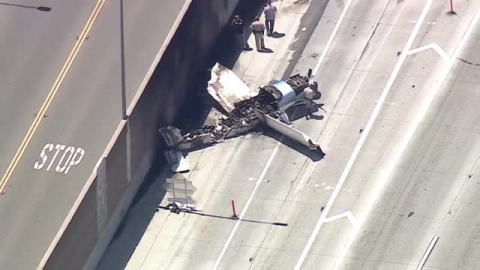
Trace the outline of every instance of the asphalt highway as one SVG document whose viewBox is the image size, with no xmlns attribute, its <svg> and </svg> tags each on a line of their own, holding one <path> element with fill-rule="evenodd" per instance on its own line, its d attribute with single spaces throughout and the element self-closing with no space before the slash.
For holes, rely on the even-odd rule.
<svg viewBox="0 0 480 270">
<path fill-rule="evenodd" d="M 455 27 L 443 24 L 426 27 L 429 33 L 425 35 L 421 46 L 433 41 L 442 47 L 453 61 L 448 59 L 436 65 L 437 71 L 432 70 L 433 64 L 440 56 L 431 52 L 422 52 L 407 59 L 408 67 L 400 74 L 399 87 L 393 91 L 373 128 L 365 148 L 357 159 L 364 161 L 355 164 L 344 188 L 351 189 L 351 194 L 344 193 L 338 197 L 332 208 L 343 209 L 348 205 L 354 215 L 359 217 L 357 232 L 344 227 L 338 231 L 343 232 L 350 238 L 342 248 L 343 261 L 339 264 L 340 268 L 377 269 L 414 269 L 421 264 L 423 257 L 431 251 L 423 269 L 478 269 L 480 265 L 479 229 L 480 219 L 475 213 L 478 208 L 480 181 L 478 174 L 480 153 L 478 137 L 479 113 L 478 107 L 480 87 L 478 78 L 480 58 L 476 49 L 480 35 L 478 24 L 479 6 L 475 5 L 468 11 L 463 9 L 464 19 Z M 454 33 L 463 39 L 453 43 L 445 33 Z M 430 74 L 437 74 L 436 79 L 447 79 L 437 85 Z M 437 238 L 435 246 L 429 250 L 430 243 Z M 408 85 L 416 85 L 415 90 Z M 434 20 L 440 23 L 441 17 Z M 404 144 L 406 138 L 410 143 Z M 466 31 L 469 25 L 471 32 Z"/>
<path fill-rule="evenodd" d="M 35 269 L 73 204 L 122 118 L 121 96 L 122 92 L 120 21 L 120 1 L 43 1 L 41 5 L 51 10 L 44 11 L 28 6 L 22 1 L 10 4 L 0 2 L 0 80 L 2 87 L 0 94 L 0 136 L 3 140 L 0 146 L 0 172 L 2 176 L 0 188 L 4 193 L 0 197 L 0 268 L 11 269 Z M 170 30 L 185 1 L 124 1 L 125 92 L 128 106 L 137 92 Z"/>
<path fill-rule="evenodd" d="M 327 156 L 318 162 L 305 156 L 307 152 L 289 144 L 279 143 L 269 136 L 246 136 L 188 154 L 193 171 L 188 177 L 198 189 L 194 195 L 199 210 L 209 215 L 158 213 L 132 257 L 130 266 L 141 265 L 143 269 L 285 269 L 415 269 L 425 263 L 425 269 L 479 269 L 479 219 L 475 211 L 478 207 L 480 180 L 478 174 L 479 74 L 477 46 L 480 34 L 477 22 L 480 4 L 471 1 L 457 4 L 457 16 L 446 14 L 449 4 L 432 0 L 411 1 L 374 0 L 370 1 L 330 1 L 322 17 L 295 68 L 295 73 L 318 65 L 314 72 L 322 90 L 322 120 L 298 120 L 295 125 L 320 142 Z M 237 213 L 242 220 L 231 220 L 231 200 L 235 200 Z M 438 236 L 436 245 L 429 249 L 429 243 Z M 267 69 L 260 63 L 252 69 L 258 70 Z"/>
</svg>

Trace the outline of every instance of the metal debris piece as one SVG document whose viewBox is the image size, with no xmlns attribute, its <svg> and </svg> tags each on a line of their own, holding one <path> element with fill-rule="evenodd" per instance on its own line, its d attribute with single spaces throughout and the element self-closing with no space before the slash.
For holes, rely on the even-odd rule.
<svg viewBox="0 0 480 270">
<path fill-rule="evenodd" d="M 176 204 L 177 203 L 183 204 L 185 206 L 193 205 L 195 202 L 191 197 L 193 193 L 197 190 L 193 185 L 192 181 L 187 179 L 182 175 L 176 172 L 171 178 L 167 178 L 165 183 L 162 186 L 166 191 L 172 195 L 172 198 L 167 198 L 168 201 Z"/>
<path fill-rule="evenodd" d="M 235 103 L 252 98 L 257 94 L 253 91 L 229 69 L 218 63 L 212 68 L 211 79 L 208 84 L 208 92 L 228 113 L 232 112 L 235 108 Z"/>
<path fill-rule="evenodd" d="M 164 139 L 164 140 L 169 147 L 175 147 L 179 142 L 183 141 L 183 137 L 181 134 L 179 129 L 175 127 L 169 126 L 165 127 L 164 127 L 159 130 Z"/>
<path fill-rule="evenodd" d="M 165 151 L 165 155 L 167 160 L 170 165 L 171 171 L 175 173 L 186 173 L 190 171 L 189 164 L 187 160 L 185 159 L 180 151 L 173 149 L 174 150 L 169 150 Z"/>
<path fill-rule="evenodd" d="M 318 152 L 319 154 L 323 154 L 323 152 L 318 144 L 314 141 L 307 135 L 301 131 L 278 120 L 273 118 L 270 116 L 257 111 L 257 115 L 260 120 L 268 126 L 280 133 L 304 145 L 309 148 L 309 150 Z"/>
</svg>

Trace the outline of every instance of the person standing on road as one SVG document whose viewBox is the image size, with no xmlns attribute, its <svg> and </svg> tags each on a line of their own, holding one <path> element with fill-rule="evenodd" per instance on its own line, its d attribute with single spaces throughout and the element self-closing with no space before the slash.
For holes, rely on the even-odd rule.
<svg viewBox="0 0 480 270">
<path fill-rule="evenodd" d="M 264 36 L 265 26 L 261 21 L 260 23 L 260 18 L 257 16 L 254 21 L 251 25 L 251 29 L 255 37 L 255 40 L 257 51 L 261 51 L 261 50 L 265 49 L 264 40 Z"/>
<path fill-rule="evenodd" d="M 306 100 L 306 111 L 307 109 L 306 115 L 306 119 L 313 118 L 313 111 L 314 113 L 316 103 L 313 100 L 315 96 L 315 91 L 309 87 L 306 87 L 303 91 L 305 102 Z"/>
<path fill-rule="evenodd" d="M 243 48 L 243 50 L 247 50 L 251 48 L 250 47 L 246 38 L 245 34 L 244 23 L 240 16 L 239 15 L 235 15 L 235 16 L 231 23 L 234 33 L 235 33 L 237 42 L 240 43 Z"/>
<path fill-rule="evenodd" d="M 265 19 L 265 23 L 267 31 L 267 35 L 270 36 L 272 36 L 274 29 L 275 16 L 276 16 L 277 9 L 273 4 L 272 6 L 271 0 L 268 0 L 267 4 L 264 9 Z"/>
</svg>

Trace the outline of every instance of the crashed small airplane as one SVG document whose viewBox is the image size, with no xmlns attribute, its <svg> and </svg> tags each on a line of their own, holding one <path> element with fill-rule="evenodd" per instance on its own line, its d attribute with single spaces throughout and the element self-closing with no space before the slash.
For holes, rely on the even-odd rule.
<svg viewBox="0 0 480 270">
<path fill-rule="evenodd" d="M 212 70 L 211 79 L 208 84 L 208 92 L 221 106 L 227 114 L 217 119 L 216 125 L 206 125 L 199 129 L 182 136 L 178 128 L 170 126 L 164 127 L 159 130 L 168 146 L 178 150 L 194 149 L 221 142 L 226 139 L 247 133 L 262 125 L 265 125 L 297 142 L 302 144 L 321 155 L 325 155 L 320 146 L 304 133 L 291 126 L 287 110 L 300 105 L 306 106 L 308 115 L 315 106 L 314 99 L 319 99 L 321 95 L 318 89 L 318 84 L 310 79 L 312 70 L 310 69 L 307 76 L 294 75 L 285 80 L 277 81 L 272 81 L 266 86 L 260 88 L 258 93 L 252 90 L 229 69 L 217 63 Z"/>
</svg>

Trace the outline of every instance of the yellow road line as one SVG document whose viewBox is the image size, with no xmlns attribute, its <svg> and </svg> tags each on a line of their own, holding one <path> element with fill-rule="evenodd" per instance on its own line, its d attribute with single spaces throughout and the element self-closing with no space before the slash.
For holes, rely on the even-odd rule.
<svg viewBox="0 0 480 270">
<path fill-rule="evenodd" d="M 21 143 L 0 182 L 0 194 L 5 193 L 5 188 L 13 172 L 24 153 L 26 148 L 28 145 L 37 129 L 50 105 L 59 89 L 64 79 L 84 42 L 85 39 L 105 2 L 105 0 L 98 0 L 88 20 L 69 55 L 61 70 L 35 118 L 24 138 Z"/>
</svg>

